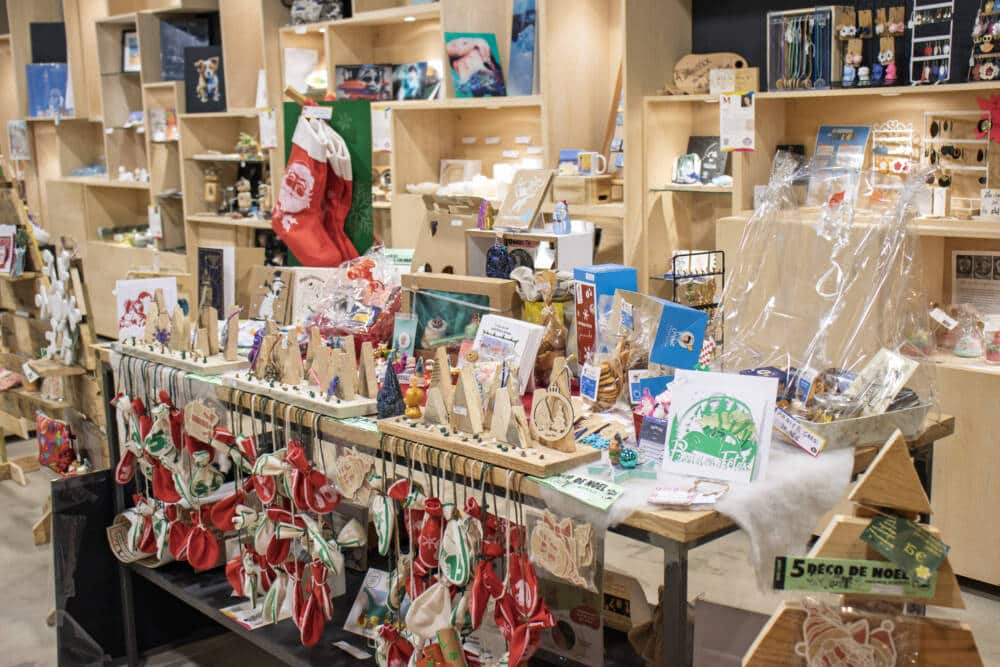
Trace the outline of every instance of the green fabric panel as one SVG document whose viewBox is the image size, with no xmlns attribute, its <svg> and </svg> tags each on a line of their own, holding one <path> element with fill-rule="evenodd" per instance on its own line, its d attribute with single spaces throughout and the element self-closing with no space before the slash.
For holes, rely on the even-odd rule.
<svg viewBox="0 0 1000 667">
<path fill-rule="evenodd" d="M 330 124 L 344 140 L 350 153 L 353 179 L 351 207 L 345 222 L 345 231 L 360 254 L 364 254 L 373 245 L 372 169 L 371 116 L 370 102 L 359 100 L 344 100 L 332 102 L 321 101 L 317 104 L 333 108 Z M 285 163 L 290 154 L 295 127 L 301 112 L 301 107 L 296 102 L 284 102 Z M 301 265 L 296 258 L 290 257 L 290 265 Z"/>
</svg>

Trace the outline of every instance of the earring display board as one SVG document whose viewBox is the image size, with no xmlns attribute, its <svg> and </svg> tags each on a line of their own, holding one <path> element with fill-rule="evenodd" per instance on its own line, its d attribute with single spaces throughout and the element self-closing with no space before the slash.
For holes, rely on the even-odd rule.
<svg viewBox="0 0 1000 667">
<path fill-rule="evenodd" d="M 345 231 L 359 254 L 364 254 L 372 245 L 374 240 L 372 216 L 372 151 L 371 128 L 371 106 L 369 102 L 360 100 L 345 100 L 333 102 L 322 102 L 318 104 L 333 109 L 329 124 L 343 139 L 349 151 L 353 178 L 350 209 L 345 222 Z M 294 131 L 303 108 L 295 102 L 285 102 L 283 115 L 285 144 L 285 162 L 289 159 Z"/>
<path fill-rule="evenodd" d="M 942 2 L 935 0 L 913 0 L 911 19 L 912 26 L 910 68 L 910 81 L 914 84 L 934 84 L 950 81 L 953 47 L 954 21 L 954 1 Z"/>
</svg>

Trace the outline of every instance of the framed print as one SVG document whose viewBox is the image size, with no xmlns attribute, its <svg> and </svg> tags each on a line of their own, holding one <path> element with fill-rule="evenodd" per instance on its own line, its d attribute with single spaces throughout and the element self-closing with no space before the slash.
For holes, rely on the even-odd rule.
<svg viewBox="0 0 1000 667">
<path fill-rule="evenodd" d="M 188 47 L 184 49 L 185 67 L 185 96 L 187 113 L 221 112 L 226 110 L 224 67 L 221 46 L 210 46 L 206 47 Z"/>
<path fill-rule="evenodd" d="M 507 94 L 500 58 L 498 52 L 496 35 L 492 33 L 457 33 L 445 32 L 446 45 L 456 98 L 503 96 Z"/>
<path fill-rule="evenodd" d="M 137 31 L 131 30 L 127 30 L 122 32 L 122 72 L 139 72 L 141 68 L 139 41 Z"/>
</svg>

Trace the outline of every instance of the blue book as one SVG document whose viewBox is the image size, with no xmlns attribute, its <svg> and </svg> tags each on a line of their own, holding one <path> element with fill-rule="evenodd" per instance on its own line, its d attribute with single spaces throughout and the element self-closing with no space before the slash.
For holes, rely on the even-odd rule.
<svg viewBox="0 0 1000 667">
<path fill-rule="evenodd" d="M 35 63 L 26 65 L 26 73 L 28 92 L 28 117 L 41 117 L 68 116 L 73 115 L 73 105 L 72 94 L 69 89 L 68 68 L 67 63 Z"/>
<path fill-rule="evenodd" d="M 514 0 L 509 61 L 508 95 L 532 95 L 534 87 L 535 56 L 537 37 L 537 23 L 536 0 Z"/>
</svg>

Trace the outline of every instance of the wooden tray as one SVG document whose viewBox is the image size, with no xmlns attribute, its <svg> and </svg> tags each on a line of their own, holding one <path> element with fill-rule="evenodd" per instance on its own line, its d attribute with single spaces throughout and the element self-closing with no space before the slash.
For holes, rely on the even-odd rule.
<svg viewBox="0 0 1000 667">
<path fill-rule="evenodd" d="M 207 362 L 197 361 L 192 361 L 189 354 L 182 360 L 180 352 L 164 348 L 161 353 L 154 344 L 154 349 L 150 350 L 148 344 L 142 344 L 132 345 L 128 343 L 119 342 L 112 344 L 112 349 L 123 354 L 148 360 L 178 369 L 190 373 L 207 376 L 214 376 L 229 372 L 241 370 L 250 367 L 247 359 L 242 357 L 235 361 L 226 361 L 221 353 L 208 357 Z"/>
<path fill-rule="evenodd" d="M 333 396 L 328 402 L 319 387 L 304 382 L 298 385 L 284 385 L 284 390 L 280 383 L 276 381 L 272 387 L 270 382 L 249 377 L 247 373 L 231 373 L 222 378 L 225 385 L 235 389 L 242 390 L 269 397 L 281 402 L 337 418 L 357 417 L 377 413 L 377 400 L 359 395 L 353 400 L 339 400 Z M 310 390 L 314 392 L 316 397 L 309 397 Z"/>
<path fill-rule="evenodd" d="M 517 450 L 512 448 L 505 452 L 498 448 L 496 439 L 484 432 L 479 441 L 469 434 L 450 432 L 446 435 L 442 434 L 439 426 L 417 422 L 401 417 L 379 420 L 379 428 L 381 433 L 449 452 L 536 477 L 549 477 L 600 459 L 601 451 L 588 447 L 577 447 L 576 453 L 567 453 L 544 447 Z"/>
</svg>

